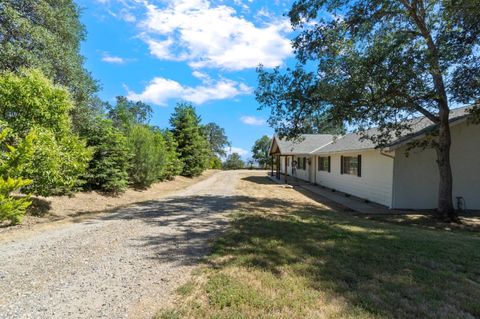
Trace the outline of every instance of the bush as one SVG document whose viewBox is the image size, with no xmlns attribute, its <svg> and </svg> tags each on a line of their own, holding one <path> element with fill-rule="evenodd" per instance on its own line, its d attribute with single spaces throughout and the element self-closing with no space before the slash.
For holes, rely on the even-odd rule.
<svg viewBox="0 0 480 319">
<path fill-rule="evenodd" d="M 11 193 L 23 187 L 28 186 L 32 182 L 29 180 L 25 180 L 20 178 L 16 179 L 8 177 L 7 180 L 0 176 L 0 221 L 9 220 L 13 224 L 20 223 L 27 209 L 31 204 L 28 196 L 21 198 L 15 198 L 11 196 Z"/>
<path fill-rule="evenodd" d="M 94 124 L 87 128 L 81 134 L 87 138 L 88 146 L 94 148 L 93 157 L 89 164 L 85 177 L 86 183 L 86 187 L 106 192 L 117 193 L 123 192 L 127 188 L 129 180 L 128 172 L 132 155 L 126 137 L 122 132 L 115 128 L 111 120 L 98 119 Z"/>
<path fill-rule="evenodd" d="M 129 172 L 130 182 L 137 187 L 147 187 L 159 180 L 163 173 L 162 171 L 165 164 L 165 144 L 162 136 L 160 132 L 156 132 L 146 125 L 134 125 L 129 129 L 127 140 L 128 140 L 128 144 L 133 155 Z"/>
<path fill-rule="evenodd" d="M 2 108 L 0 114 L 0 120 L 4 121 L 9 128 L 11 144 L 17 148 L 9 154 L 4 165 L 15 168 L 13 177 L 20 177 L 33 180 L 31 184 L 23 187 L 22 191 L 30 191 L 37 195 L 47 196 L 69 192 L 76 189 L 81 183 L 79 177 L 84 174 L 92 153 L 81 139 L 73 133 L 70 116 L 73 105 L 69 92 L 65 88 L 55 85 L 38 70 L 21 70 L 19 75 L 10 72 L 0 73 L 0 104 Z"/>
<path fill-rule="evenodd" d="M 5 125 L 5 123 L 0 123 L 0 221 L 9 220 L 12 224 L 16 224 L 20 222 L 27 208 L 31 203 L 28 197 L 20 198 L 18 199 L 11 196 L 11 193 L 21 188 L 29 185 L 32 181 L 19 178 L 13 178 L 9 176 L 17 173 L 17 167 L 13 166 L 14 162 L 11 161 L 12 155 L 17 151 L 9 142 L 14 141 L 12 130 Z"/>
<path fill-rule="evenodd" d="M 10 159 L 11 165 L 16 167 L 16 176 L 32 180 L 33 181 L 29 186 L 22 188 L 22 191 L 32 192 L 36 195 L 46 196 L 64 194 L 77 189 L 82 183 L 80 178 L 85 172 L 92 155 L 91 149 L 86 148 L 85 143 L 77 137 L 73 135 L 68 138 L 57 139 L 52 131 L 41 128 L 33 128 L 23 140 L 19 141 L 17 148 L 12 154 Z"/>
<path fill-rule="evenodd" d="M 12 72 L 5 72 L 0 75 L 0 102 L 1 108 L 0 117 L 3 121 L 7 122 L 14 131 L 24 137 L 33 126 L 37 126 L 49 129 L 57 134 L 64 134 L 71 131 L 71 122 L 69 113 L 73 107 L 73 103 L 68 92 L 65 88 L 55 85 L 38 70 L 28 70 L 24 69 L 19 76 Z"/>
<path fill-rule="evenodd" d="M 171 180 L 182 172 L 183 168 L 183 163 L 179 157 L 177 150 L 178 145 L 174 137 L 172 132 L 166 130 L 162 132 L 165 143 L 165 164 L 160 177 L 160 180 Z"/>
<path fill-rule="evenodd" d="M 209 161 L 209 168 L 212 169 L 222 169 L 222 164 L 221 160 L 217 157 L 216 156 L 212 156 Z"/>
</svg>

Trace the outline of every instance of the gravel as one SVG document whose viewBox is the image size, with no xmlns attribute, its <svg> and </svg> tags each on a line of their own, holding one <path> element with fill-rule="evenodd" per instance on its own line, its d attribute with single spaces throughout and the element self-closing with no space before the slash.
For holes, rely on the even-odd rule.
<svg viewBox="0 0 480 319">
<path fill-rule="evenodd" d="M 208 251 L 208 241 L 227 225 L 225 214 L 235 206 L 235 185 L 239 178 L 239 172 L 229 171 L 218 173 L 172 196 L 123 208 L 114 213 L 101 215 L 93 219 L 63 225 L 57 228 L 13 241 L 0 243 L 0 318 L 151 318 L 160 307 L 172 301 L 174 289 L 187 280 L 191 269 Z"/>
</svg>

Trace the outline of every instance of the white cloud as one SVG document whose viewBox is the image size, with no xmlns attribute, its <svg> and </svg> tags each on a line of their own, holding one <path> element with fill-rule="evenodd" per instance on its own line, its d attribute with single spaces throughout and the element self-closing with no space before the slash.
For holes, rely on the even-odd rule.
<svg viewBox="0 0 480 319">
<path fill-rule="evenodd" d="M 227 156 L 233 153 L 236 153 L 240 155 L 240 156 L 245 158 L 246 156 L 250 154 L 250 152 L 242 148 L 238 147 L 232 147 L 234 146 L 225 148 L 225 153 L 226 151 Z"/>
<path fill-rule="evenodd" d="M 254 116 L 243 116 L 239 119 L 245 124 L 250 125 L 262 125 L 266 124 L 266 121 L 264 119 L 258 118 Z"/>
<path fill-rule="evenodd" d="M 126 60 L 123 58 L 116 56 L 112 56 L 107 53 L 104 53 L 102 59 L 103 62 L 115 64 L 122 64 L 126 63 Z"/>
<path fill-rule="evenodd" d="M 291 30 L 287 18 L 279 18 L 259 26 L 239 16 L 234 8 L 226 5 L 213 5 L 207 0 L 167 0 L 167 5 L 161 8 L 150 3 L 146 3 L 147 17 L 141 24 L 144 31 L 141 38 L 148 44 L 151 54 L 161 59 L 185 61 L 193 68 L 211 67 L 232 70 L 239 70 L 256 67 L 261 63 L 268 67 L 273 67 L 281 64 L 292 52 L 290 41 L 285 35 Z"/>
<path fill-rule="evenodd" d="M 187 101 L 198 104 L 202 104 L 208 101 L 214 100 L 229 99 L 241 95 L 250 94 L 253 90 L 245 84 L 226 79 L 221 79 L 217 81 L 210 80 L 194 87 L 184 86 L 176 81 L 160 77 L 156 77 L 146 87 L 143 92 L 139 93 L 128 91 L 128 98 L 133 100 L 153 103 L 159 105 L 167 105 L 169 99 L 178 99 Z"/>
</svg>

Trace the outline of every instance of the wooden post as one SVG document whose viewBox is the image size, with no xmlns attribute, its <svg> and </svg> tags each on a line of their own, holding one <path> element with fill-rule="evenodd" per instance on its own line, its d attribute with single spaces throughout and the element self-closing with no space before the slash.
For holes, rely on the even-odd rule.
<svg viewBox="0 0 480 319">
<path fill-rule="evenodd" d="M 274 174 L 274 157 L 275 156 L 271 155 L 271 175 L 273 178 Z"/>
<path fill-rule="evenodd" d="M 288 169 L 287 164 L 288 160 L 288 156 L 285 156 L 284 159 L 285 175 L 285 183 L 288 184 L 288 178 L 287 180 L 288 174 Z"/>
</svg>

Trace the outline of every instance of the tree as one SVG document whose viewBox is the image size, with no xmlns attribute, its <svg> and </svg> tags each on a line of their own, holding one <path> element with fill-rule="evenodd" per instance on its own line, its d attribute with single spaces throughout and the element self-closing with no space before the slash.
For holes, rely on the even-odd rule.
<svg viewBox="0 0 480 319">
<path fill-rule="evenodd" d="M 228 170 L 232 170 L 244 168 L 245 164 L 238 153 L 233 153 L 229 155 L 228 155 L 223 165 L 223 168 Z"/>
<path fill-rule="evenodd" d="M 80 52 L 80 42 L 85 39 L 85 29 L 79 20 L 80 10 L 73 0 L 54 1 L 50 0 L 21 0 L 19 1 L 2 1 L 0 5 L 0 71 L 12 71 L 17 72 L 24 67 L 40 69 L 45 75 L 56 83 L 67 87 L 71 94 L 76 107 L 85 110 L 93 95 L 98 89 L 97 84 L 83 67 L 84 59 Z"/>
<path fill-rule="evenodd" d="M 106 105 L 107 111 L 107 115 L 113 122 L 116 127 L 121 127 L 127 129 L 132 126 L 138 124 L 148 124 L 151 118 L 153 111 L 150 105 L 144 103 L 139 101 L 135 102 L 129 100 L 125 97 L 119 95 L 116 99 L 116 105 L 112 106 L 108 104 Z"/>
<path fill-rule="evenodd" d="M 264 168 L 267 167 L 270 161 L 269 150 L 271 144 L 271 140 L 267 135 L 263 135 L 260 139 L 256 140 L 253 147 L 252 148 L 252 156 L 254 160 L 258 163 L 260 167 Z"/>
<path fill-rule="evenodd" d="M 339 135 L 345 133 L 345 128 L 343 120 L 330 114 L 329 109 L 323 106 L 321 96 L 317 93 L 316 82 L 316 75 L 312 72 L 305 72 L 301 66 L 293 70 L 287 67 L 286 74 L 282 74 L 278 67 L 267 73 L 261 65 L 257 70 L 259 77 L 259 84 L 257 90 L 255 91 L 257 100 L 260 104 L 260 109 L 265 108 L 270 108 L 271 112 L 268 122 L 275 130 L 279 136 L 291 139 L 296 139 L 302 134 L 334 134 Z"/>
<path fill-rule="evenodd" d="M 65 88 L 55 85 L 38 70 L 21 69 L 17 74 L 10 72 L 4 72 L 0 74 L 0 118 L 8 123 L 20 136 L 25 136 L 33 126 L 37 126 L 46 128 L 59 135 L 62 135 L 71 133 L 71 121 L 69 113 L 73 107 L 73 104 L 69 93 Z"/>
<path fill-rule="evenodd" d="M 89 124 L 81 134 L 88 137 L 87 145 L 94 150 L 93 157 L 89 164 L 85 177 L 87 188 L 99 190 L 104 192 L 117 193 L 123 192 L 128 187 L 129 177 L 128 173 L 131 163 L 132 155 L 126 138 L 122 131 L 115 127 L 110 120 L 100 118 L 94 123 Z"/>
<path fill-rule="evenodd" d="M 200 124 L 200 118 L 196 113 L 195 109 L 191 104 L 181 103 L 176 106 L 175 110 L 170 119 L 170 123 L 172 127 L 172 132 L 178 144 L 177 151 L 183 163 L 182 175 L 190 177 L 199 175 L 207 168 L 210 152 L 209 145 L 202 132 Z"/>
<path fill-rule="evenodd" d="M 480 92 L 480 63 L 478 46 L 480 42 L 479 3 L 475 0 L 444 1 L 434 0 L 358 0 L 352 1 L 316 0 L 297 0 L 289 12 L 292 25 L 299 32 L 293 43 L 299 64 L 282 75 L 277 69 L 270 73 L 262 68 L 258 69 L 260 83 L 256 97 L 265 108 L 273 105 L 272 123 L 278 123 L 277 119 L 304 118 L 310 114 L 325 115 L 336 121 L 345 121 L 357 127 L 361 133 L 368 127 L 377 126 L 379 133 L 365 138 L 370 138 L 381 148 L 389 144 L 393 138 L 411 127 L 411 122 L 405 121 L 421 114 L 430 120 L 435 127 L 426 142 L 415 146 L 432 147 L 436 151 L 439 175 L 438 213 L 444 218 L 456 220 L 452 197 L 452 173 L 450 159 L 451 141 L 449 119 L 450 107 L 457 104 L 468 104 L 479 100 Z M 288 87 L 298 88 L 287 94 L 281 85 L 286 81 Z M 294 120 L 287 131 L 297 133 Z M 268 96 L 275 102 L 269 103 L 264 99 Z"/>
<path fill-rule="evenodd" d="M 176 176 L 180 174 L 183 170 L 183 163 L 179 156 L 177 151 L 178 145 L 176 141 L 172 132 L 168 130 L 162 131 L 163 137 L 165 141 L 165 166 L 162 172 L 161 180 L 172 180 Z"/>
<path fill-rule="evenodd" d="M 214 123 L 209 123 L 202 126 L 202 131 L 210 146 L 212 154 L 218 157 L 223 157 L 226 155 L 225 148 L 231 145 L 229 141 L 224 129 L 225 128 L 221 128 L 218 124 Z"/>
<path fill-rule="evenodd" d="M 65 193 L 75 189 L 81 184 L 80 176 L 84 174 L 93 151 L 85 146 L 85 141 L 73 133 L 69 113 L 74 105 L 67 90 L 55 85 L 36 70 L 21 70 L 19 76 L 8 71 L 0 75 L 0 104 L 2 108 L 0 112 L 0 117 L 12 131 L 11 143 L 16 149 L 10 156 L 10 165 L 17 168 L 16 177 L 33 180 L 31 185 L 25 187 L 21 190 L 44 196 Z"/>
<path fill-rule="evenodd" d="M 165 142 L 161 133 L 161 132 L 153 130 L 151 127 L 137 124 L 131 127 L 127 135 L 128 144 L 133 155 L 129 171 L 130 180 L 133 185 L 143 188 L 148 187 L 154 182 L 159 180 L 163 173 L 162 171 L 166 163 L 165 152 Z"/>
</svg>

